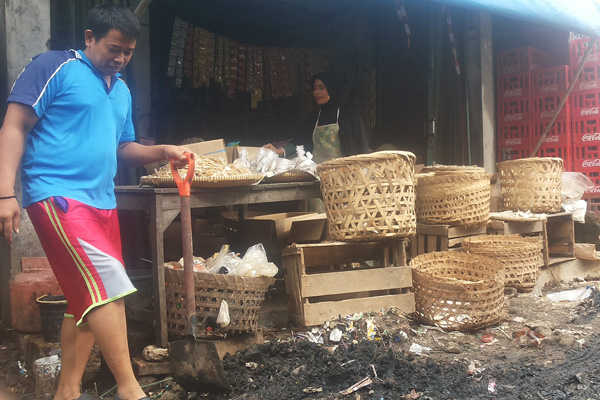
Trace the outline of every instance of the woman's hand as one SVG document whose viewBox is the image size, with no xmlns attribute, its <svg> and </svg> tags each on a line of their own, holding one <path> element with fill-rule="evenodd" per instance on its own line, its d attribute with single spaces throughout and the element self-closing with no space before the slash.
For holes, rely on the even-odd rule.
<svg viewBox="0 0 600 400">
<path fill-rule="evenodd" d="M 277 148 L 270 143 L 267 144 L 261 147 L 267 148 L 273 151 L 279 155 L 281 157 L 282 157 L 286 154 L 285 153 L 283 148 Z"/>
</svg>

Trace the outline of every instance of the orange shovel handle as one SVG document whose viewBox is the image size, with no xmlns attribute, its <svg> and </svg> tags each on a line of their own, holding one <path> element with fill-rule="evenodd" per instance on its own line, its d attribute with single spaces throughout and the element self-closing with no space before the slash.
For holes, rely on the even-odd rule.
<svg viewBox="0 0 600 400">
<path fill-rule="evenodd" d="M 188 169 L 186 174 L 185 179 L 182 179 L 176 167 L 170 162 L 171 171 L 175 181 L 179 190 L 179 195 L 189 197 L 190 193 L 191 183 L 194 176 L 195 166 L 195 158 L 194 154 L 189 152 L 185 152 L 184 155 L 187 159 L 188 163 Z"/>
</svg>

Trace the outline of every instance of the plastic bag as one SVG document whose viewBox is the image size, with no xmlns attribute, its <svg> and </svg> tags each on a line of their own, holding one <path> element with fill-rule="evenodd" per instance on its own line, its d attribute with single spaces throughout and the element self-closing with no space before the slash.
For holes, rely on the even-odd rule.
<svg viewBox="0 0 600 400">
<path fill-rule="evenodd" d="M 276 163 L 279 158 L 278 154 L 267 148 L 261 147 L 255 159 L 250 163 L 250 169 L 256 173 L 262 173 L 265 177 L 269 177 L 273 176 L 276 167 Z"/>
<path fill-rule="evenodd" d="M 206 272 L 211 273 L 218 274 L 228 274 L 232 273 L 237 270 L 240 266 L 241 260 L 234 252 L 229 252 L 229 245 L 223 245 L 219 253 L 207 260 L 205 266 Z"/>
<path fill-rule="evenodd" d="M 251 169 L 250 168 L 251 164 L 249 160 L 248 159 L 248 152 L 246 148 L 241 147 L 239 151 L 239 157 L 235 160 L 233 161 L 233 165 L 237 167 L 243 167 Z"/>
<path fill-rule="evenodd" d="M 295 164 L 294 169 L 307 172 L 318 178 L 318 173 L 317 175 L 316 168 L 317 164 L 312 160 L 313 156 L 310 152 L 305 152 L 304 148 L 301 144 L 296 147 L 297 158 L 296 156 L 293 160 Z"/>
<path fill-rule="evenodd" d="M 594 184 L 589 178 L 582 173 L 578 172 L 563 172 L 562 177 L 562 187 L 561 191 L 563 202 L 581 200 L 582 197 L 585 191 L 593 188 Z"/>
<path fill-rule="evenodd" d="M 235 272 L 236 275 L 249 276 L 255 277 L 264 276 L 272 277 L 278 272 L 278 268 L 272 263 L 268 261 L 266 253 L 262 244 L 260 243 L 249 248 L 241 260 L 239 267 Z"/>
<path fill-rule="evenodd" d="M 587 202 L 584 200 L 577 200 L 579 201 L 574 201 L 562 202 L 562 206 L 565 211 L 573 214 L 573 218 L 575 222 L 585 223 L 585 216 L 587 209 Z"/>
<path fill-rule="evenodd" d="M 223 328 L 228 326 L 230 323 L 230 319 L 228 303 L 224 300 L 221 300 L 221 302 L 218 315 L 216 321 L 219 326 Z"/>
</svg>

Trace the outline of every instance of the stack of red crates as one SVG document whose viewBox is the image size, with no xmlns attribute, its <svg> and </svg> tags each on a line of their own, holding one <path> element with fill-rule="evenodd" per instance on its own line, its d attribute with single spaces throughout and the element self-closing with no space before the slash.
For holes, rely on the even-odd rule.
<svg viewBox="0 0 600 400">
<path fill-rule="evenodd" d="M 572 109 L 572 133 L 573 139 L 572 152 L 574 170 L 585 174 L 594 182 L 595 187 L 585 193 L 584 197 L 588 202 L 588 207 L 590 211 L 600 212 L 600 53 L 597 47 L 589 56 L 571 95 Z M 570 49 L 570 58 L 571 76 L 576 72 L 588 47 L 589 39 L 579 39 L 571 42 Z"/>
<path fill-rule="evenodd" d="M 532 98 L 531 73 L 538 68 L 544 67 L 550 64 L 551 60 L 550 55 L 531 47 L 524 47 L 502 51 L 497 54 L 497 136 L 498 160 L 515 159 L 529 157 L 532 147 L 533 136 L 532 125 Z"/>
</svg>

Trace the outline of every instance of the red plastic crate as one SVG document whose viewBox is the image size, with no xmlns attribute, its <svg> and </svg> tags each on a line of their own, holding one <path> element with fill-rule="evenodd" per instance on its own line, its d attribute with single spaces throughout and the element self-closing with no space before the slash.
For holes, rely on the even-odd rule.
<svg viewBox="0 0 600 400">
<path fill-rule="evenodd" d="M 530 98 L 522 98 L 520 99 L 515 99 L 508 101 L 498 101 L 498 107 L 497 120 L 499 124 L 525 123 L 529 123 L 530 113 Z"/>
<path fill-rule="evenodd" d="M 570 95 L 571 109 L 571 114 L 573 118 L 593 118 L 600 117 L 600 90 L 575 92 Z"/>
<path fill-rule="evenodd" d="M 497 133 L 497 142 L 499 148 L 510 148 L 514 146 L 524 146 L 531 147 L 531 127 L 529 123 L 525 122 L 526 123 L 502 124 L 498 124 Z"/>
<path fill-rule="evenodd" d="M 586 117 L 572 118 L 571 125 L 571 135 L 573 140 L 573 144 L 589 145 L 592 144 L 600 144 L 600 115 L 592 117 Z"/>
<path fill-rule="evenodd" d="M 600 198 L 600 168 L 594 168 L 596 169 L 591 169 L 591 170 L 584 173 L 594 184 L 594 187 L 590 189 L 585 191 L 584 196 L 589 195 L 595 196 L 599 196 Z"/>
<path fill-rule="evenodd" d="M 583 197 L 583 199 L 587 201 L 588 204 L 587 209 L 588 212 L 592 212 L 600 215 L 600 193 L 588 193 L 586 192 Z"/>
<path fill-rule="evenodd" d="M 530 95 L 530 86 L 529 88 L 530 76 L 527 72 L 523 74 L 505 75 L 498 76 L 497 81 L 497 97 L 498 101 L 508 101 L 521 98 L 528 98 Z"/>
<path fill-rule="evenodd" d="M 583 39 L 572 40 L 570 47 L 570 63 L 571 69 L 575 70 L 579 66 L 586 51 L 588 47 L 589 38 L 583 38 Z M 586 65 L 595 65 L 600 64 L 600 55 L 598 47 L 598 44 L 596 44 L 595 48 L 586 61 Z"/>
<path fill-rule="evenodd" d="M 553 124 L 548 133 L 544 141 L 543 145 L 560 146 L 568 146 L 572 143 L 571 124 L 568 118 L 558 118 Z M 532 147 L 536 145 L 539 139 L 548 125 L 549 121 L 532 121 L 531 125 L 532 127 Z"/>
<path fill-rule="evenodd" d="M 592 64 L 586 64 L 582 70 L 574 87 L 573 92 L 581 91 L 596 90 L 600 89 L 600 64 L 590 63 Z M 573 78 L 577 68 L 572 68 L 569 74 L 570 75 L 569 82 L 573 81 Z"/>
<path fill-rule="evenodd" d="M 531 95 L 542 95 L 558 93 L 565 93 L 568 88 L 570 76 L 569 75 L 569 65 L 562 65 L 557 67 L 545 68 L 532 71 L 530 81 L 531 91 Z"/>
<path fill-rule="evenodd" d="M 532 150 L 531 146 L 507 146 L 503 147 L 498 145 L 498 161 L 512 160 L 517 159 L 528 158 L 530 155 Z"/>
<path fill-rule="evenodd" d="M 572 150 L 570 143 L 567 145 L 563 145 L 563 146 L 551 144 L 542 144 L 539 149 L 535 156 L 538 157 L 554 157 L 563 159 L 563 171 L 573 171 Z"/>
<path fill-rule="evenodd" d="M 573 166 L 575 171 L 580 172 L 587 173 L 592 172 L 600 168 L 600 144 L 590 144 L 588 145 L 575 145 L 572 150 L 573 156 Z"/>
<path fill-rule="evenodd" d="M 532 96 L 531 103 L 531 121 L 548 121 L 552 119 L 555 114 L 558 107 L 564 96 L 564 93 L 556 93 L 540 96 Z M 570 119 L 571 111 L 571 102 L 569 97 L 558 114 L 558 118 Z"/>
<path fill-rule="evenodd" d="M 549 54 L 531 47 L 523 47 L 521 48 L 511 49 L 503 51 L 497 53 L 497 67 L 496 72 L 497 76 L 502 75 L 511 74 L 528 73 L 534 68 L 543 68 L 549 66 L 551 63 L 552 58 Z"/>
</svg>

